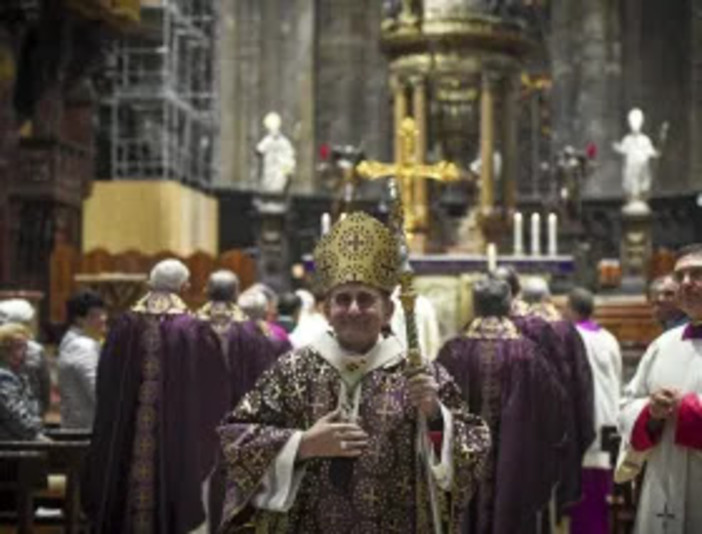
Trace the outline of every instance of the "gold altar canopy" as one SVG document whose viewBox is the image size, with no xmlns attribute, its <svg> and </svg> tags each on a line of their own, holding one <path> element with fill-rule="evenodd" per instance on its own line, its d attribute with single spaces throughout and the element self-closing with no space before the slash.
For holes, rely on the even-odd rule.
<svg viewBox="0 0 702 534">
<path fill-rule="evenodd" d="M 418 132 L 416 144 L 418 161 L 424 161 L 428 152 L 454 162 L 462 169 L 470 170 L 480 181 L 479 208 L 476 212 L 486 241 L 494 241 L 497 233 L 503 232 L 516 201 L 517 136 L 517 95 L 523 58 L 533 46 L 520 22 L 499 16 L 489 7 L 490 2 L 459 0 L 405 0 L 396 14 L 383 20 L 381 39 L 383 48 L 389 60 L 390 80 L 392 89 L 395 129 L 400 132 L 399 126 L 408 115 L 414 118 Z M 428 203 L 425 180 L 415 182 L 413 196 L 425 207 Z M 402 142 L 399 132 L 395 139 L 396 159 Z"/>
</svg>

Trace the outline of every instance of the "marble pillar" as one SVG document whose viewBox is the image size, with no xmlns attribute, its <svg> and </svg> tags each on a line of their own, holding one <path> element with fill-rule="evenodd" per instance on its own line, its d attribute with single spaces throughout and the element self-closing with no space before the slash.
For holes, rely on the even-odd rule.
<svg viewBox="0 0 702 534">
<path fill-rule="evenodd" d="M 518 136 L 517 128 L 518 118 L 518 109 L 517 94 L 519 86 L 518 74 L 514 73 L 506 76 L 503 85 L 502 107 L 503 111 L 501 120 L 502 128 L 502 160 L 501 179 L 504 209 L 509 213 L 515 211 L 517 196 Z"/>
<path fill-rule="evenodd" d="M 422 162 L 426 161 L 427 146 L 427 129 L 428 125 L 427 110 L 427 93 L 426 80 L 422 77 L 418 77 L 411 80 L 412 98 L 412 114 L 415 120 L 419 134 L 417 140 L 415 157 L 417 162 Z M 414 209 L 417 227 L 421 231 L 426 231 L 428 226 L 428 181 L 424 179 L 418 179 L 413 182 L 414 194 Z"/>
<path fill-rule="evenodd" d="M 482 79 L 480 133 L 480 154 L 481 160 L 480 183 L 480 210 L 483 215 L 488 215 L 493 212 L 495 200 L 493 158 L 495 147 L 494 102 L 494 77 L 488 72 L 484 72 Z"/>
</svg>

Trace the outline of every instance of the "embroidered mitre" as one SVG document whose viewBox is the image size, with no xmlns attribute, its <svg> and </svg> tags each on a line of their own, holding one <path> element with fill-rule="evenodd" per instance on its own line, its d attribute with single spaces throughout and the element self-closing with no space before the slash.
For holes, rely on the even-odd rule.
<svg viewBox="0 0 702 534">
<path fill-rule="evenodd" d="M 391 293 L 399 282 L 400 259 L 397 241 L 390 229 L 373 217 L 361 212 L 354 212 L 335 224 L 327 235 L 323 236 L 314 251 L 316 278 L 319 288 L 324 293 L 341 284 L 357 282 L 369 285 Z"/>
</svg>

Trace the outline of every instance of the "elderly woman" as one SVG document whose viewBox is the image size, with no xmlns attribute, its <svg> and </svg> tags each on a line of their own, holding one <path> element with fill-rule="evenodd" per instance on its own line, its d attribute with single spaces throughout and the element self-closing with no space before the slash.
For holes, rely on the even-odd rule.
<svg viewBox="0 0 702 534">
<path fill-rule="evenodd" d="M 33 338 L 32 326 L 36 312 L 31 303 L 24 299 L 10 299 L 0 302 L 0 324 L 13 323 L 19 324 L 27 328 L 30 335 L 27 344 L 27 353 L 22 371 L 28 378 L 32 395 L 39 401 L 40 414 L 44 415 L 48 410 L 50 406 L 51 380 L 49 366 L 43 346 Z"/>
<path fill-rule="evenodd" d="M 27 348 L 30 332 L 22 325 L 14 323 L 8 323 L 0 326 L 0 440 L 32 440 L 41 438 L 42 426 L 38 400 L 32 395 L 27 376 L 21 370 L 27 355 Z"/>
</svg>

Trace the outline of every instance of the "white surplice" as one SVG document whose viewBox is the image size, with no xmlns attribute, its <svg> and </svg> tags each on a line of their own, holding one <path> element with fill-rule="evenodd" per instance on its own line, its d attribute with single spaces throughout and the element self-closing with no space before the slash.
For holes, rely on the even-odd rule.
<svg viewBox="0 0 702 534">
<path fill-rule="evenodd" d="M 633 457 L 645 457 L 647 464 L 645 477 L 637 513 L 636 534 L 691 534 L 702 533 L 702 506 L 699 499 L 702 494 L 702 451 L 678 445 L 675 440 L 677 422 L 675 418 L 667 421 L 660 439 L 655 446 L 642 455 L 634 453 Z M 641 361 L 636 374 L 625 390 L 620 417 L 620 431 L 624 440 L 621 463 L 631 450 L 630 440 L 636 421 L 648 404 L 648 396 L 663 387 L 677 389 L 682 395 L 695 394 L 700 398 L 702 394 L 702 339 L 683 340 L 684 325 L 665 332 L 651 344 Z"/>
<path fill-rule="evenodd" d="M 594 415 L 596 438 L 587 451 L 583 460 L 583 467 L 588 468 L 610 468 L 610 460 L 608 452 L 601 450 L 601 433 L 604 426 L 617 426 L 622 384 L 622 358 L 619 344 L 615 337 L 604 328 L 593 329 L 577 325 L 577 329 L 585 346 L 593 377 L 595 410 Z"/>
</svg>

